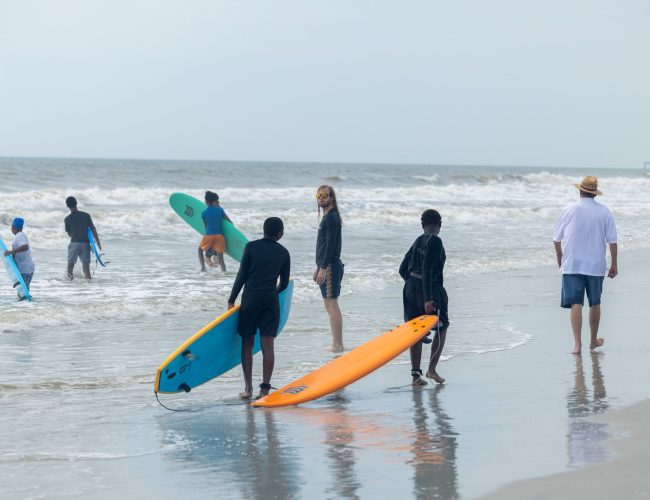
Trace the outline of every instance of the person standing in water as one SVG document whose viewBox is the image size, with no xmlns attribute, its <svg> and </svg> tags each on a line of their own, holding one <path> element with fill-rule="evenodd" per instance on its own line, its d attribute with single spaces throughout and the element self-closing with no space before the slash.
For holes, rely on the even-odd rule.
<svg viewBox="0 0 650 500">
<path fill-rule="evenodd" d="M 11 231 L 14 236 L 12 244 L 12 250 L 8 250 L 4 252 L 4 256 L 12 255 L 28 291 L 35 271 L 35 266 L 32 257 L 28 239 L 23 231 L 24 223 L 24 219 L 17 217 L 12 222 Z M 25 299 L 19 295 L 19 300 Z"/>
<path fill-rule="evenodd" d="M 66 205 L 71 213 L 64 219 L 65 229 L 70 238 L 70 242 L 68 246 L 68 253 L 67 278 L 73 280 L 73 272 L 77 259 L 81 260 L 84 277 L 89 280 L 91 279 L 90 266 L 90 244 L 87 232 L 88 228 L 90 228 L 97 245 L 101 251 L 102 248 L 101 243 L 91 217 L 88 213 L 78 210 L 77 205 L 77 200 L 71 196 L 66 199 Z"/>
<path fill-rule="evenodd" d="M 278 332 L 280 317 L 279 293 L 288 287 L 290 273 L 290 254 L 278 241 L 283 237 L 284 229 L 282 219 L 271 216 L 264 221 L 264 238 L 247 243 L 243 253 L 241 264 L 228 301 L 228 310 L 233 308 L 240 291 L 244 287 L 237 330 L 242 339 L 241 359 L 246 389 L 239 395 L 243 399 L 251 399 L 253 390 L 252 380 L 253 350 L 256 331 L 260 331 L 263 360 L 263 381 L 260 385 L 258 399 L 267 395 L 272 387 L 270 383 L 274 365 L 274 340 Z"/>
<path fill-rule="evenodd" d="M 399 273 L 405 282 L 403 293 L 404 320 L 408 321 L 425 314 L 436 314 L 439 318 L 436 328 L 436 332 L 431 343 L 431 356 L 425 376 L 440 384 L 446 381 L 436 371 L 437 365 L 444 347 L 449 322 L 448 313 L 448 296 L 443 284 L 443 272 L 446 259 L 446 255 L 442 241 L 438 235 L 441 229 L 442 220 L 439 212 L 430 208 L 421 214 L 421 222 L 424 233 L 416 239 L 404 257 L 399 269 Z M 422 340 L 410 348 L 412 383 L 415 387 L 428 384 L 422 377 L 422 372 L 420 368 L 422 351 Z"/>
<path fill-rule="evenodd" d="M 582 311 L 586 292 L 589 305 L 590 349 L 593 350 L 604 345 L 604 339 L 597 337 L 601 313 L 601 295 L 605 275 L 613 279 L 618 275 L 617 260 L 617 231 L 613 215 L 606 206 L 597 202 L 594 197 L 603 193 L 598 190 L 598 182 L 596 177 L 586 176 L 580 184 L 575 184 L 581 194 L 579 200 L 566 207 L 556 224 L 553 238 L 558 266 L 562 273 L 561 307 L 571 309 L 570 318 L 575 344 L 572 354 L 581 355 Z M 609 243 L 611 263 L 608 271 L 606 260 L 606 247 Z"/>
<path fill-rule="evenodd" d="M 215 265 L 212 259 L 216 256 L 222 272 L 226 272 L 226 268 L 223 255 L 226 249 L 226 243 L 222 228 L 222 223 L 223 219 L 231 222 L 224 210 L 219 204 L 219 195 L 210 191 L 206 191 L 204 199 L 207 207 L 201 214 L 205 227 L 205 234 L 201 240 L 198 250 L 198 256 L 202 271 L 206 272 L 205 261 L 206 258 L 210 267 Z"/>
<path fill-rule="evenodd" d="M 342 336 L 342 316 L 338 302 L 344 270 L 344 265 L 340 259 L 342 246 L 342 221 L 338 209 L 335 191 L 330 185 L 322 185 L 317 190 L 316 196 L 319 215 L 322 208 L 323 215 L 319 225 L 316 248 L 316 263 L 317 267 L 313 274 L 313 280 L 319 285 L 329 319 L 332 336 L 331 352 L 342 352 L 344 348 Z"/>
</svg>

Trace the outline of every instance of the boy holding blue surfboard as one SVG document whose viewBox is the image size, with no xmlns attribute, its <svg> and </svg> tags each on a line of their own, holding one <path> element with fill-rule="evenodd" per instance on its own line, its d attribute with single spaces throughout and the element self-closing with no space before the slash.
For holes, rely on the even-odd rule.
<svg viewBox="0 0 650 500">
<path fill-rule="evenodd" d="M 28 239 L 23 231 L 24 223 L 24 219 L 17 217 L 12 221 L 11 230 L 14 235 L 12 246 L 12 250 L 6 250 L 4 253 L 5 256 L 10 255 L 12 256 L 28 291 L 29 291 L 31 281 L 35 270 L 35 266 L 32 257 Z M 24 298 L 19 295 L 19 301 Z"/>
<path fill-rule="evenodd" d="M 274 367 L 274 340 L 278 333 L 280 321 L 280 310 L 279 293 L 286 289 L 289 283 L 290 271 L 290 255 L 287 249 L 278 243 L 284 233 L 283 221 L 277 217 L 270 217 L 265 220 L 263 228 L 264 238 L 250 242 L 246 245 L 240 267 L 228 301 L 228 309 L 234 308 L 236 300 L 242 288 L 244 289 L 239 313 L 237 332 L 242 338 L 241 360 L 245 384 L 245 390 L 239 395 L 243 399 L 251 399 L 253 391 L 252 379 L 253 353 L 256 333 L 259 329 L 261 347 L 263 358 L 263 380 L 260 386 L 259 399 L 269 394 L 271 387 L 270 382 Z"/>
</svg>

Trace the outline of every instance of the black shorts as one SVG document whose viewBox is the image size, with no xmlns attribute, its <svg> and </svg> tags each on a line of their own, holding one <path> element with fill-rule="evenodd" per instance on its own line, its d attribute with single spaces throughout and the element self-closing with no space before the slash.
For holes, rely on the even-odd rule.
<svg viewBox="0 0 650 500">
<path fill-rule="evenodd" d="M 324 283 L 320 285 L 321 294 L 324 299 L 331 298 L 339 298 L 344 271 L 344 265 L 339 259 L 335 259 L 325 270 L 325 279 Z"/>
<path fill-rule="evenodd" d="M 254 336 L 259 328 L 260 336 L 277 336 L 280 317 L 280 310 L 278 294 L 276 290 L 248 291 L 244 290 L 239 313 L 238 332 L 240 336 L 245 337 Z"/>
<path fill-rule="evenodd" d="M 404 286 L 403 291 L 404 321 L 409 321 L 417 317 L 425 314 L 422 279 L 410 275 Z M 438 314 L 441 328 L 445 328 L 449 326 L 448 308 L 448 297 L 445 288 L 441 286 L 434 288 L 433 306 L 439 308 Z"/>
</svg>

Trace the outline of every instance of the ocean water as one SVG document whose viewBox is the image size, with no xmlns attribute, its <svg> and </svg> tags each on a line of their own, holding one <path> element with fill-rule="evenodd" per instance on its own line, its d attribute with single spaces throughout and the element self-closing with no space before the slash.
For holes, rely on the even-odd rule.
<svg viewBox="0 0 650 500">
<path fill-rule="evenodd" d="M 120 468 L 105 464 L 127 458 L 136 461 L 162 460 L 169 449 L 193 450 L 161 416 L 152 393 L 155 369 L 181 342 L 224 311 L 238 263 L 227 259 L 228 272 L 200 272 L 197 257 L 198 235 L 169 209 L 168 196 L 177 190 L 201 198 L 206 189 L 219 192 L 221 203 L 234 223 L 252 239 L 260 236 L 264 218 L 277 215 L 286 222 L 283 243 L 291 252 L 296 294 L 288 326 L 276 343 L 275 384 L 282 384 L 328 361 L 329 327 L 317 286 L 311 281 L 318 217 L 314 192 L 321 183 L 335 187 L 344 224 L 342 259 L 346 265 L 341 300 L 345 344 L 351 348 L 401 322 L 401 281 L 396 268 L 421 229 L 418 218 L 424 209 L 436 208 L 443 216 L 442 236 L 448 257 L 445 278 L 450 297 L 451 328 L 443 360 L 514 349 L 535 339 L 509 320 L 506 313 L 540 299 L 555 300 L 555 290 L 505 290 L 498 286 L 504 274 L 519 276 L 530 284 L 553 268 L 552 228 L 562 208 L 578 196 L 573 184 L 589 173 L 597 175 L 604 195 L 600 200 L 611 208 L 618 223 L 619 245 L 626 250 L 650 248 L 650 179 L 642 171 L 483 167 L 156 161 L 0 158 L 0 238 L 9 243 L 11 218 L 23 216 L 37 270 L 32 283 L 33 303 L 17 303 L 8 283 L 0 287 L 0 399 L 4 426 L 0 433 L 0 464 L 16 484 L 10 492 L 17 497 L 32 497 L 58 490 L 66 497 L 110 490 L 119 483 L 109 472 Z M 94 279 L 87 284 L 79 272 L 72 282 L 65 280 L 67 236 L 63 228 L 66 196 L 76 196 L 80 209 L 91 213 L 110 264 L 94 270 Z M 242 385 L 240 372 L 235 370 L 187 395 L 171 396 L 166 400 L 176 406 L 203 408 L 212 404 L 231 404 Z M 23 479 L 42 474 L 47 467 L 47 479 L 33 483 Z M 406 354 L 391 363 L 408 366 Z M 73 474 L 67 466 L 72 462 L 79 465 Z M 169 491 L 184 491 L 181 483 Z M 235 488 L 231 496 L 243 494 Z"/>
</svg>

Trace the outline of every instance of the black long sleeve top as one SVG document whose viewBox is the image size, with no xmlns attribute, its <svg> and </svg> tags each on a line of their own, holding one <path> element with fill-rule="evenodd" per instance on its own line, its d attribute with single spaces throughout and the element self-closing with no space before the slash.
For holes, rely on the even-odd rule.
<svg viewBox="0 0 650 500">
<path fill-rule="evenodd" d="M 406 281 L 412 272 L 419 274 L 422 278 L 424 299 L 426 301 L 432 301 L 434 296 L 433 289 L 443 286 L 443 272 L 446 259 L 446 255 L 442 241 L 438 236 L 429 234 L 423 234 L 417 238 L 405 256 L 400 266 L 399 271 L 402 278 Z"/>
<path fill-rule="evenodd" d="M 319 225 L 316 248 L 316 264 L 321 268 L 326 268 L 336 259 L 340 259 L 342 244 L 342 225 L 340 215 L 337 209 L 334 208 L 324 215 Z"/>
<path fill-rule="evenodd" d="M 248 242 L 244 250 L 240 266 L 228 303 L 234 304 L 243 286 L 248 290 L 273 290 L 277 289 L 278 293 L 284 290 L 288 285 L 290 274 L 290 255 L 286 248 L 272 239 L 268 238 Z M 277 285 L 278 276 L 281 282 Z"/>
</svg>

